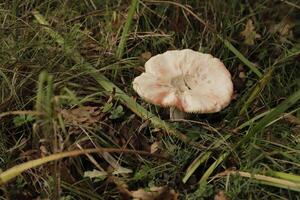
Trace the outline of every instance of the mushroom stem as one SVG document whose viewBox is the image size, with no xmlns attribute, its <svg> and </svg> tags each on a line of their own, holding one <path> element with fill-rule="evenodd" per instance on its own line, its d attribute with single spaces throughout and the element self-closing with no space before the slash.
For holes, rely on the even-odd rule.
<svg viewBox="0 0 300 200">
<path fill-rule="evenodd" d="M 175 107 L 170 107 L 170 120 L 173 121 L 179 120 L 181 119 L 185 119 L 186 115 L 186 113 L 181 111 Z"/>
</svg>

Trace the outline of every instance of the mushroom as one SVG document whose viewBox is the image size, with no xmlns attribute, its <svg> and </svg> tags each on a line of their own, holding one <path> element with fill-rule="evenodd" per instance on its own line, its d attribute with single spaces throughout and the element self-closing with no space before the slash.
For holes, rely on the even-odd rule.
<svg viewBox="0 0 300 200">
<path fill-rule="evenodd" d="M 133 80 L 133 89 L 143 98 L 148 102 L 157 105 L 165 107 L 170 107 L 170 116 L 171 120 L 183 119 L 185 117 L 185 113 L 213 113 L 218 112 L 229 104 L 232 98 L 233 92 L 233 84 L 231 80 L 231 76 L 229 72 L 221 61 L 211 55 L 198 52 L 188 49 L 181 50 L 171 50 L 164 53 L 151 57 L 145 64 L 145 72 Z"/>
</svg>

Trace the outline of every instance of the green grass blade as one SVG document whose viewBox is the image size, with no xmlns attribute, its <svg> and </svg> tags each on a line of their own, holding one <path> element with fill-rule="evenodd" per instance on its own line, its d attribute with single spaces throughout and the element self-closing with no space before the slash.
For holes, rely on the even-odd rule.
<svg viewBox="0 0 300 200">
<path fill-rule="evenodd" d="M 64 43 L 64 38 L 56 32 L 54 31 L 50 31 L 52 30 L 48 27 L 50 26 L 48 22 L 45 19 L 38 11 L 34 11 L 33 14 L 37 21 L 42 25 L 44 25 L 44 29 L 48 30 L 48 34 L 60 45 L 64 45 L 65 41 Z"/>
<path fill-rule="evenodd" d="M 198 189 L 200 194 L 199 194 L 200 196 L 204 195 L 205 191 L 206 193 L 207 180 L 214 171 L 219 165 L 220 164 L 226 159 L 229 154 L 229 152 L 226 152 L 224 153 L 216 160 L 215 161 L 205 172 L 202 176 L 199 182 L 197 183 L 199 183 L 199 187 Z"/>
<path fill-rule="evenodd" d="M 271 109 L 267 111 L 260 114 L 258 114 L 252 118 L 238 126 L 235 130 L 236 131 L 240 130 L 248 126 L 250 126 L 256 121 L 260 119 L 266 115 L 274 110 L 275 109 Z M 282 119 L 286 116 L 294 113 L 298 111 L 299 109 L 300 111 L 300 108 L 296 108 L 298 109 L 295 109 L 288 113 L 284 113 L 276 119 L 268 124 L 268 126 L 274 123 L 280 119 Z"/>
<path fill-rule="evenodd" d="M 52 75 L 48 75 L 47 78 L 47 84 L 45 100 L 45 107 L 46 113 L 49 119 L 52 117 L 53 111 L 52 101 L 53 95 L 53 77 Z"/>
<path fill-rule="evenodd" d="M 216 160 L 215 161 L 206 171 L 202 176 L 199 182 L 200 186 L 203 184 L 205 185 L 207 182 L 207 180 L 209 177 L 218 166 L 218 165 L 224 161 L 224 159 L 226 159 L 229 154 L 229 152 L 226 152 L 224 153 Z"/>
<path fill-rule="evenodd" d="M 238 145 L 241 144 L 245 142 L 251 137 L 255 134 L 264 130 L 266 126 L 278 117 L 288 109 L 300 100 L 300 89 L 297 90 L 297 91 L 285 100 L 280 104 L 273 110 L 259 121 L 254 127 L 249 130 L 247 134 L 238 144 Z"/>
<path fill-rule="evenodd" d="M 208 160 L 208 159 L 212 153 L 213 152 L 210 151 L 203 153 L 198 156 L 192 163 L 187 170 L 186 174 L 182 180 L 183 184 L 184 182 L 185 184 L 190 177 L 201 164 Z"/>
<path fill-rule="evenodd" d="M 256 85 L 247 99 L 246 102 L 243 100 L 240 101 L 243 105 L 239 114 L 241 115 L 244 114 L 251 104 L 257 97 L 260 93 L 265 87 L 272 77 L 272 75 L 274 68 L 270 68 L 260 80 Z"/>
<path fill-rule="evenodd" d="M 220 35 L 219 37 L 223 42 L 226 47 L 235 55 L 236 55 L 238 59 L 239 59 L 253 72 L 259 77 L 262 77 L 262 73 L 257 69 L 255 65 L 251 62 L 241 53 L 227 40 L 222 38 Z"/>
<path fill-rule="evenodd" d="M 200 165 L 208 160 L 212 153 L 212 151 L 207 151 L 202 153 L 201 153 L 190 165 L 187 169 L 184 178 L 182 180 L 185 184 L 190 177 L 196 170 Z M 222 144 L 229 138 L 230 138 L 230 135 L 227 135 L 216 141 L 211 145 L 213 149 L 214 148 L 217 148 Z"/>
<path fill-rule="evenodd" d="M 128 34 L 133 17 L 138 4 L 139 0 L 132 0 L 130 8 L 128 12 L 128 14 L 126 22 L 124 27 L 123 30 L 120 41 L 116 54 L 116 55 L 118 58 L 122 58 L 124 52 L 125 46 L 127 40 Z"/>
<path fill-rule="evenodd" d="M 44 93 L 44 84 L 47 78 L 47 72 L 43 71 L 42 71 L 39 76 L 39 78 L 37 88 L 36 106 L 36 111 L 40 113 L 43 113 L 44 115 L 44 104 L 43 106 L 45 94 Z"/>
</svg>

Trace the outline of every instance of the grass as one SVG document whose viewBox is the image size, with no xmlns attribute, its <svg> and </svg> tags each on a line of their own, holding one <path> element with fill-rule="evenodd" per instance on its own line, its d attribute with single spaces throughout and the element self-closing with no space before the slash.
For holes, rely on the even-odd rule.
<svg viewBox="0 0 300 200">
<path fill-rule="evenodd" d="M 123 199 L 125 190 L 132 191 L 142 188 L 148 190 L 154 186 L 167 186 L 177 191 L 179 199 L 212 199 L 220 191 L 224 191 L 228 199 L 299 199 L 300 159 L 299 155 L 300 129 L 299 125 L 300 111 L 300 62 L 299 1 L 273 1 L 267 0 L 242 2 L 233 0 L 227 1 L 160 1 L 144 0 L 122 1 L 118 0 L 88 1 L 25 1 L 13 0 L 0 2 L 0 42 L 0 167 L 1 199 L 43 198 L 66 199 Z M 232 74 L 235 90 L 235 98 L 229 106 L 219 113 L 194 115 L 187 121 L 169 122 L 165 109 L 148 104 L 137 96 L 131 85 L 132 80 L 142 72 L 145 61 L 144 53 L 155 55 L 170 49 L 179 49 L 188 48 L 212 54 L 221 59 Z M 250 18 L 253 22 L 254 29 L 261 37 L 254 39 L 254 45 L 247 45 L 241 34 Z M 155 154 L 148 153 L 156 146 Z M 159 153 L 163 158 L 157 157 Z"/>
</svg>

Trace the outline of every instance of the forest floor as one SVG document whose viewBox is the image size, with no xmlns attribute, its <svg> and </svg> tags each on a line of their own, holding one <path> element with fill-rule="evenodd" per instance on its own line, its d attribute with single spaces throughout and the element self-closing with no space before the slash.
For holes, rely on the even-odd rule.
<svg viewBox="0 0 300 200">
<path fill-rule="evenodd" d="M 300 0 L 221 1 L 163 0 L 87 0 L 11 1 L 5 0 L 0 3 L 0 167 L 0 199 L 59 199 L 63 200 L 96 199 L 139 199 L 143 200 L 174 199 L 209 199 L 222 200 L 245 199 L 300 199 L 300 11 Z M 186 48 L 212 55 L 220 59 L 231 73 L 234 86 L 233 100 L 224 110 L 213 114 L 191 114 L 186 120 L 170 121 L 168 109 L 148 103 L 133 90 L 132 81 L 144 71 L 144 64 L 151 57 L 169 50 Z"/>
</svg>

